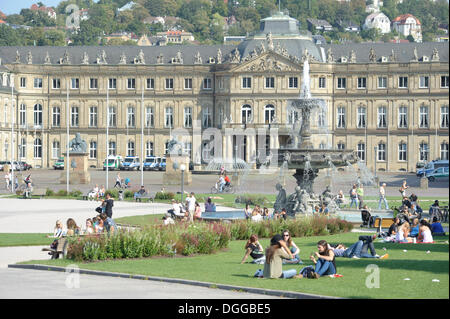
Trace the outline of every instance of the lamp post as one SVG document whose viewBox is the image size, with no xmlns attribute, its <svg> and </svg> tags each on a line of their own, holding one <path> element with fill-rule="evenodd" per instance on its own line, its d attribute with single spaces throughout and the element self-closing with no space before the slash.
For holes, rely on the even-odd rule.
<svg viewBox="0 0 450 319">
<path fill-rule="evenodd" d="M 377 176 L 376 174 L 377 174 L 376 168 L 377 158 L 377 146 L 375 146 L 374 149 L 374 176 L 375 180 Z"/>
<path fill-rule="evenodd" d="M 181 203 L 183 203 L 184 187 L 184 173 L 186 168 L 187 167 L 183 164 L 180 165 L 181 175 Z"/>
</svg>

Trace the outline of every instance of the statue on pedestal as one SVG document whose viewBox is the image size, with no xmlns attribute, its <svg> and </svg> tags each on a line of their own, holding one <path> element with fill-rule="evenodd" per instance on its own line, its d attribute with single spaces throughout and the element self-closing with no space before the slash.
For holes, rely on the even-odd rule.
<svg viewBox="0 0 450 319">
<path fill-rule="evenodd" d="M 274 204 L 274 211 L 280 212 L 282 210 L 280 209 L 286 208 L 287 203 L 287 199 L 286 192 L 283 187 L 280 183 L 277 183 L 276 186 L 277 192 L 278 190 L 278 196 L 277 194 L 276 200 Z"/>
<path fill-rule="evenodd" d="M 87 148 L 87 144 L 81 137 L 80 133 L 76 133 L 76 137 L 69 142 L 70 153 L 86 153 Z"/>
</svg>

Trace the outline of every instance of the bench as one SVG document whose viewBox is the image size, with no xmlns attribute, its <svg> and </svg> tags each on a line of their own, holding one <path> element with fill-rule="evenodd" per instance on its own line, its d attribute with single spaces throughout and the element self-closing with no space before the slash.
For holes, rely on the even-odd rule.
<svg viewBox="0 0 450 319">
<path fill-rule="evenodd" d="M 51 259 L 58 259 L 61 254 L 63 259 L 66 256 L 67 252 L 67 245 L 68 243 L 67 238 L 63 237 L 62 237 L 58 239 L 56 249 L 48 248 L 43 248 L 42 251 L 46 251 L 50 252 L 51 256 Z"/>
<path fill-rule="evenodd" d="M 46 196 L 47 191 L 45 190 L 47 189 L 36 189 L 31 192 L 31 195 L 38 196 L 40 197 L 41 200 L 44 196 Z"/>
<path fill-rule="evenodd" d="M 377 217 L 375 220 L 374 227 L 378 229 L 378 232 L 381 232 L 381 229 L 384 228 L 389 228 L 392 224 L 394 222 L 393 218 L 385 218 Z"/>
<path fill-rule="evenodd" d="M 135 198 L 136 203 L 137 201 L 142 202 L 142 199 L 147 199 L 147 202 L 154 202 L 154 197 L 147 193 L 144 193 L 144 194 L 140 196 Z"/>
</svg>

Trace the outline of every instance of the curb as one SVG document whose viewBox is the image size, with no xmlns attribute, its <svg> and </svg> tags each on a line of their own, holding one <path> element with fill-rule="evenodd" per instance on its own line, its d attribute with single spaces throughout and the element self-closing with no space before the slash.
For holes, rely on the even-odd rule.
<svg viewBox="0 0 450 319">
<path fill-rule="evenodd" d="M 274 296 L 285 298 L 300 299 L 343 299 L 339 297 L 335 297 L 318 295 L 288 291 L 273 290 L 267 289 L 246 287 L 220 284 L 204 282 L 182 279 L 159 277 L 152 276 L 136 275 L 121 273 L 108 272 L 91 270 L 79 269 L 80 274 L 104 276 L 111 277 L 144 280 L 148 280 L 171 283 L 184 284 L 188 285 L 227 290 Z M 63 267 L 49 266 L 37 264 L 9 264 L 8 268 L 36 270 L 53 271 L 66 272 L 69 267 Z"/>
</svg>

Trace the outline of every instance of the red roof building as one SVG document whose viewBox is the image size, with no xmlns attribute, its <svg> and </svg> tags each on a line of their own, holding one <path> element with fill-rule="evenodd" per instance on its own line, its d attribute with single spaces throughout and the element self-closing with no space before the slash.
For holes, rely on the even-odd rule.
<svg viewBox="0 0 450 319">
<path fill-rule="evenodd" d="M 420 21 L 416 17 L 411 14 L 404 14 L 397 17 L 392 20 L 392 25 L 393 29 L 401 34 L 406 37 L 410 35 L 413 37 L 415 42 L 422 42 L 421 25 Z"/>
</svg>

